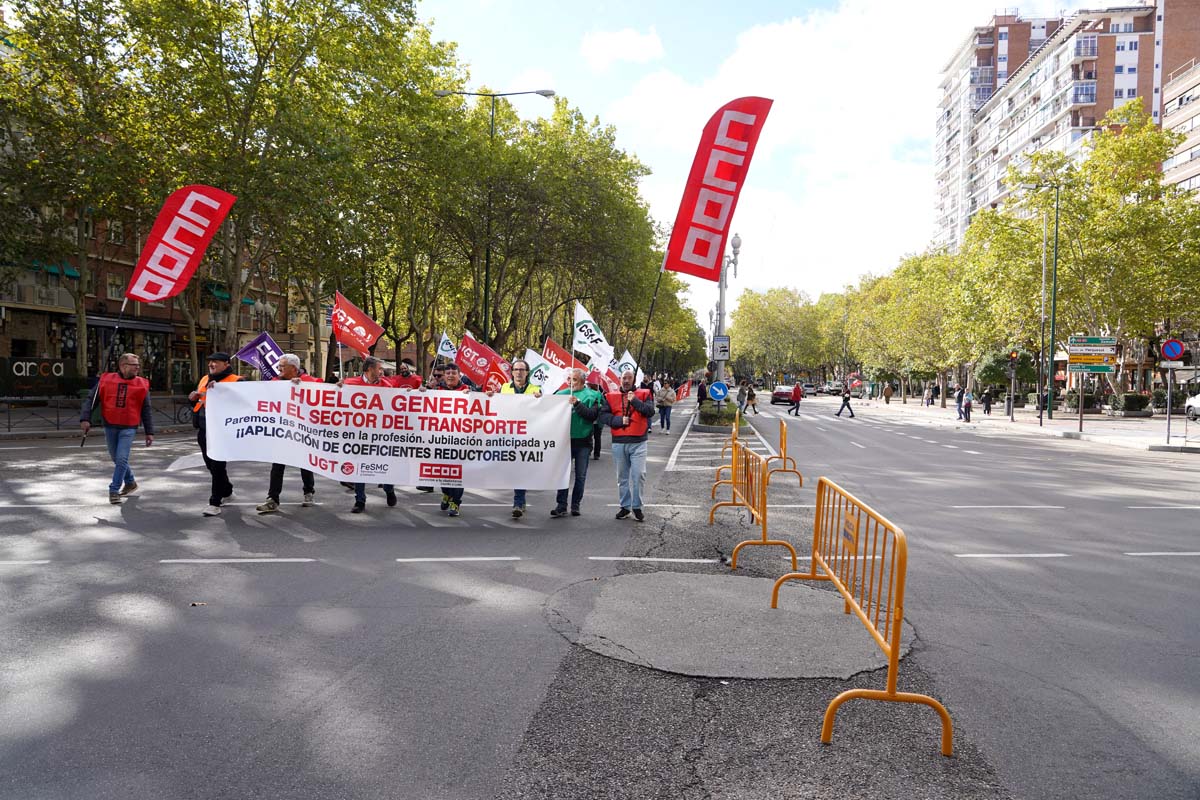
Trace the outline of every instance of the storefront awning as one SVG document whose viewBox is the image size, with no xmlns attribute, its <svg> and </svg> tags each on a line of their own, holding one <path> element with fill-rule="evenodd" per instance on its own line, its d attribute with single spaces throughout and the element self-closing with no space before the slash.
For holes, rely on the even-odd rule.
<svg viewBox="0 0 1200 800">
<path fill-rule="evenodd" d="M 58 265 L 44 265 L 39 262 L 34 262 L 32 267 L 35 271 L 39 269 L 53 275 L 65 274 L 67 278 L 78 279 L 81 275 L 75 268 L 65 264 L 60 266 Z"/>
<path fill-rule="evenodd" d="M 228 290 L 222 287 L 210 285 L 208 288 L 210 293 L 215 297 L 222 300 L 229 301 L 231 296 Z M 241 303 L 248 306 L 253 306 L 255 302 L 254 299 L 243 297 Z"/>
</svg>

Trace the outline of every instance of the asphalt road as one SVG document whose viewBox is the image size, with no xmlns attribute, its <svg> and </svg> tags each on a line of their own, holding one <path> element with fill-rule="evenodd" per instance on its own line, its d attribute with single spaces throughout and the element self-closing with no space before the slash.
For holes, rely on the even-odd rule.
<svg viewBox="0 0 1200 800">
<path fill-rule="evenodd" d="M 719 559 L 751 531 L 735 511 L 706 526 L 710 467 L 720 453 L 695 432 L 679 445 L 686 407 L 677 412 L 675 433 L 652 439 L 647 523 L 617 522 L 611 460 L 592 462 L 584 517 L 552 521 L 548 493 L 531 494 L 529 518 L 513 521 L 504 492 L 468 492 L 462 519 L 444 518 L 434 497 L 403 489 L 399 508 L 387 509 L 376 491 L 365 515 L 349 515 L 351 497 L 333 482 L 318 480 L 318 508 L 299 508 L 299 475 L 288 471 L 282 515 L 256 516 L 268 478 L 264 465 L 234 465 L 235 505 L 217 519 L 201 518 L 207 475 L 202 469 L 168 473 L 165 466 L 197 448 L 185 436 L 134 451 L 141 491 L 121 508 L 107 505 L 102 449 L 54 441 L 0 445 L 0 768 L 0 798 L 741 797 L 1197 797 L 1200 784 L 1200 676 L 1196 673 L 1198 556 L 1125 556 L 1126 552 L 1197 552 L 1195 510 L 1127 507 L 1200 505 L 1192 457 L 1110 450 L 1087 443 L 1003 438 L 896 423 L 870 408 L 854 420 L 831 419 L 833 401 L 808 399 L 789 436 L 807 485 L 772 484 L 772 527 L 802 546 L 818 474 L 830 476 L 906 529 L 912 552 L 907 613 L 919 639 L 901 667 L 901 688 L 930 693 L 945 702 L 956 721 L 955 758 L 938 755 L 936 721 L 926 709 L 845 705 L 832 747 L 816 741 L 823 705 L 847 685 L 881 686 L 879 671 L 844 681 L 719 681 L 654 672 L 569 645 L 545 620 L 545 599 L 565 586 L 619 573 L 655 570 L 729 574 Z M 753 547 L 730 578 L 780 575 L 781 553 Z M 775 444 L 780 406 L 755 419 L 769 451 Z"/>
</svg>

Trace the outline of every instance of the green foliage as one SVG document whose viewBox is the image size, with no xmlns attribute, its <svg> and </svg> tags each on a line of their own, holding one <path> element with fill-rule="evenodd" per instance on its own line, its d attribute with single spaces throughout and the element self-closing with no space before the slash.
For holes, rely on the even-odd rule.
<svg viewBox="0 0 1200 800">
<path fill-rule="evenodd" d="M 700 424 L 718 426 L 732 426 L 737 415 L 737 403 L 728 402 L 724 403 L 719 411 L 715 402 L 708 401 L 702 404 L 699 412 Z M 742 416 L 741 421 L 742 426 L 748 425 Z"/>
<path fill-rule="evenodd" d="M 1115 394 L 1111 398 L 1111 405 L 1114 410 L 1129 411 L 1140 411 L 1145 409 L 1149 406 L 1151 398 L 1149 396 L 1133 392 Z"/>
<path fill-rule="evenodd" d="M 975 376 L 978 381 L 985 384 L 1008 384 L 1009 348 L 1002 351 L 994 351 L 986 353 L 975 362 Z M 1018 357 L 1017 366 L 1017 381 L 1027 383 L 1036 380 L 1037 374 L 1032 355 L 1021 351 Z"/>
</svg>

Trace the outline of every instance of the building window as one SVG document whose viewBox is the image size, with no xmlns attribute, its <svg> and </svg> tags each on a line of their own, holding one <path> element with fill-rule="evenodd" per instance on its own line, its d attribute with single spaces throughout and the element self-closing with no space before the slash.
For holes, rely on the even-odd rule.
<svg viewBox="0 0 1200 800">
<path fill-rule="evenodd" d="M 1127 74 L 1136 74 L 1137 70 L 1136 66 L 1131 66 L 1126 69 Z"/>
<path fill-rule="evenodd" d="M 1124 97 L 1124 89 L 1116 88 L 1114 94 L 1115 98 L 1120 99 Z"/>
<path fill-rule="evenodd" d="M 1114 69 L 1115 74 L 1123 74 L 1125 69 L 1124 66 L 1120 65 L 1116 65 Z"/>
<path fill-rule="evenodd" d="M 1137 51 L 1139 43 L 1136 39 L 1132 41 L 1128 42 L 1128 51 Z"/>
<path fill-rule="evenodd" d="M 113 300 L 122 299 L 125 291 L 126 279 L 124 275 L 113 273 L 108 273 L 107 278 L 107 289 L 106 294 L 108 299 Z"/>
<path fill-rule="evenodd" d="M 1004 41 L 1008 39 L 1008 32 L 1003 30 L 998 33 L 998 38 L 1000 41 Z"/>
<path fill-rule="evenodd" d="M 1007 62 L 1007 55 L 1002 55 L 998 56 L 997 61 L 1001 63 L 1006 62 Z"/>
<path fill-rule="evenodd" d="M 1118 52 L 1126 51 L 1126 42 L 1117 42 L 1114 49 Z"/>
<path fill-rule="evenodd" d="M 124 235 L 123 222 L 119 220 L 108 220 L 107 233 L 108 242 L 112 244 L 120 245 L 124 244 Z"/>
</svg>

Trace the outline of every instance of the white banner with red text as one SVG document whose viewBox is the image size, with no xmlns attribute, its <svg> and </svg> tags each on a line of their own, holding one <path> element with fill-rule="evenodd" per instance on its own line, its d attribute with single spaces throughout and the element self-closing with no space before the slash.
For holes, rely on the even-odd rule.
<svg viewBox="0 0 1200 800">
<path fill-rule="evenodd" d="M 274 381 L 224 383 L 207 395 L 207 454 L 215 460 L 277 463 L 307 469 L 338 481 L 494 489 L 559 489 L 568 486 L 570 466 L 570 406 L 565 397 L 426 391 Z"/>
</svg>

